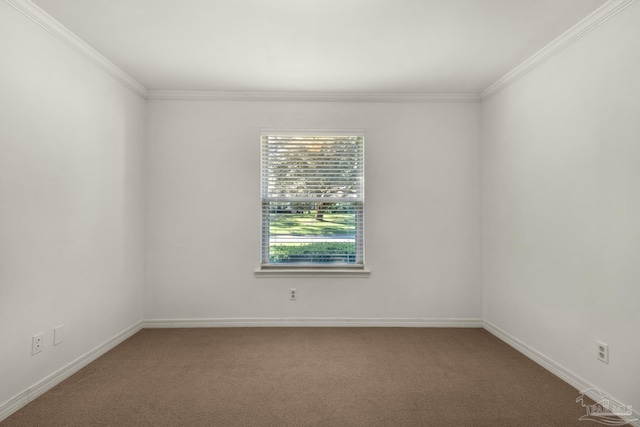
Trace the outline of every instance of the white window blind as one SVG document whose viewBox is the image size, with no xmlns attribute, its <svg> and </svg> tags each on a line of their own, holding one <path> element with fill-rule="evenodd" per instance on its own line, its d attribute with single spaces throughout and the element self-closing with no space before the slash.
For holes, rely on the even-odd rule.
<svg viewBox="0 0 640 427">
<path fill-rule="evenodd" d="M 364 266 L 364 132 L 301 132 L 263 131 L 261 135 L 261 171 L 262 229 L 261 262 L 263 266 L 293 265 L 308 266 Z"/>
</svg>

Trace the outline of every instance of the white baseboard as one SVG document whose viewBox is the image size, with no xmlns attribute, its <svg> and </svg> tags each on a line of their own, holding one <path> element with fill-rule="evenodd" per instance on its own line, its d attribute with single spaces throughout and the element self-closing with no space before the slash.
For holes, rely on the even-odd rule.
<svg viewBox="0 0 640 427">
<path fill-rule="evenodd" d="M 97 347 L 66 365 L 62 368 L 0 405 L 0 421 L 8 417 L 15 412 L 38 397 L 75 373 L 142 329 L 143 322 L 142 320 L 116 335 Z"/>
<path fill-rule="evenodd" d="M 0 422 L 30 402 L 29 397 L 29 390 L 25 390 L 7 401 L 0 405 Z"/>
<path fill-rule="evenodd" d="M 203 319 L 148 319 L 143 322 L 143 328 L 190 328 L 223 327 L 445 327 L 478 328 L 484 327 L 481 318 L 445 318 L 441 319 L 425 318 L 205 318 Z"/>
<path fill-rule="evenodd" d="M 575 374 L 509 334 L 487 320 L 483 320 L 484 328 L 489 332 L 535 362 L 567 383 L 580 391 L 589 390 L 585 394 L 596 401 L 600 398 L 595 391 L 598 390 L 608 397 L 614 403 L 621 404 L 621 401 L 607 393 L 603 390 L 589 383 Z M 632 415 L 626 417 L 622 416 L 620 417 L 633 426 L 640 427 L 640 414 L 633 410 Z"/>
</svg>

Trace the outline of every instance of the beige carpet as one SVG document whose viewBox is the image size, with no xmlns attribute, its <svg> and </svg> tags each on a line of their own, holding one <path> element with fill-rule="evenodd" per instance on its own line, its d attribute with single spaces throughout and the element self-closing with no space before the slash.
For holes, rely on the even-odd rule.
<svg viewBox="0 0 640 427">
<path fill-rule="evenodd" d="M 563 426 L 589 427 L 594 422 L 578 420 L 586 412 L 576 401 L 577 391 L 482 329 L 392 328 L 230 328 L 226 329 L 159 329 L 142 331 L 2 422 L 1 427 L 20 426 Z"/>
</svg>

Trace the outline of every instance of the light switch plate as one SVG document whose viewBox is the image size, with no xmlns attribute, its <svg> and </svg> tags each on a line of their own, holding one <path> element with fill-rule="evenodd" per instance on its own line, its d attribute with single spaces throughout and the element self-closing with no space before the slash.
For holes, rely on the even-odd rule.
<svg viewBox="0 0 640 427">
<path fill-rule="evenodd" d="M 57 345 L 63 342 L 63 331 L 64 325 L 60 325 L 54 328 L 54 345 Z"/>
</svg>

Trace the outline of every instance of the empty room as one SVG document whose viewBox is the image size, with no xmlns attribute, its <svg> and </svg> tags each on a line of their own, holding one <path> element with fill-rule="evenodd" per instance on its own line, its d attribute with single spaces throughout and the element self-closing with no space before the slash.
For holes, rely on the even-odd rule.
<svg viewBox="0 0 640 427">
<path fill-rule="evenodd" d="M 0 426 L 547 426 L 640 425 L 640 0 L 1 0 L 0 13 Z"/>
</svg>

